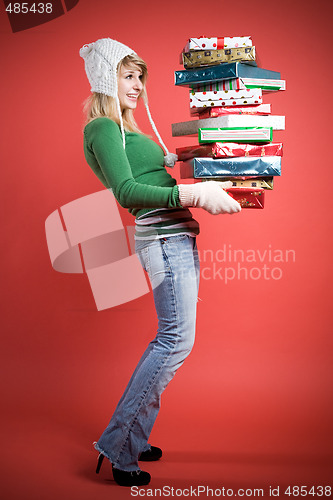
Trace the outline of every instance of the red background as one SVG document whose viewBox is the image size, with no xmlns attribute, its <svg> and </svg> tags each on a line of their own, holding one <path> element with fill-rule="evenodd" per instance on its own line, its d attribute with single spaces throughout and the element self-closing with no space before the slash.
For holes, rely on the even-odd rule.
<svg viewBox="0 0 333 500">
<path fill-rule="evenodd" d="M 284 142 L 281 176 L 267 195 L 265 210 L 243 210 L 239 215 L 213 217 L 203 211 L 193 211 L 202 228 L 197 247 L 215 252 L 225 244 L 234 249 L 262 251 L 268 248 L 295 251 L 296 262 L 266 264 L 283 269 L 281 280 L 236 279 L 226 284 L 221 278 L 200 281 L 196 347 L 163 396 L 162 408 L 150 440 L 164 449 L 163 462 L 145 465 L 154 477 L 150 487 L 208 484 L 211 488 L 266 488 L 274 486 L 330 484 L 332 463 L 332 343 L 330 334 L 331 284 L 331 153 L 331 22 L 332 8 L 329 1 L 305 2 L 230 1 L 152 2 L 117 2 L 81 0 L 73 10 L 42 26 L 13 34 L 5 14 L 1 12 L 2 106 L 1 153 L 4 242 L 1 247 L 3 294 L 1 366 L 3 370 L 1 482 L 2 497 L 7 499 L 66 498 L 130 498 L 130 491 L 114 485 L 110 469 L 106 466 L 100 478 L 94 475 L 96 453 L 91 446 L 105 427 L 136 363 L 149 340 L 154 336 L 157 323 L 151 294 L 115 308 L 97 312 L 86 276 L 59 274 L 51 268 L 43 225 L 48 215 L 62 205 L 103 188 L 85 162 L 82 149 L 82 104 L 90 89 L 78 51 L 81 45 L 109 36 L 130 46 L 147 61 L 149 70 L 148 92 L 151 110 L 159 130 L 170 150 L 195 143 L 193 138 L 171 138 L 171 123 L 190 119 L 187 90 L 173 86 L 173 71 L 180 68 L 177 57 L 190 36 L 227 36 L 252 35 L 262 67 L 278 71 L 287 82 L 287 91 L 264 95 L 264 102 L 272 102 L 273 114 L 286 115 L 286 132 L 274 132 L 274 140 Z M 143 131 L 151 132 L 142 109 L 136 114 Z M 263 266 L 259 262 L 244 264 L 247 268 Z M 179 180 L 179 166 L 172 172 Z"/>
</svg>

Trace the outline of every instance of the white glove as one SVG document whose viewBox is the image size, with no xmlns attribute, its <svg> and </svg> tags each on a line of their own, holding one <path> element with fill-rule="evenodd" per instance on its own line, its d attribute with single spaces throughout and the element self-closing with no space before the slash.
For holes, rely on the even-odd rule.
<svg viewBox="0 0 333 500">
<path fill-rule="evenodd" d="M 202 208 L 214 215 L 221 214 L 231 214 L 242 211 L 239 203 L 226 193 L 223 188 L 228 189 L 233 185 L 231 181 L 222 182 L 212 181 L 207 181 L 193 184 L 179 184 L 178 186 L 180 203 L 184 207 L 193 207 Z"/>
</svg>

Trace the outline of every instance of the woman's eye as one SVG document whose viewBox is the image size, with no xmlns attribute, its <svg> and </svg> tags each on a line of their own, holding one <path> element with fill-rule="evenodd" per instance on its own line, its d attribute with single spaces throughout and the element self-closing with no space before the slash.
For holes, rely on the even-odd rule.
<svg viewBox="0 0 333 500">
<path fill-rule="evenodd" d="M 126 78 L 131 79 L 132 77 L 131 73 L 130 75 L 127 75 Z"/>
</svg>

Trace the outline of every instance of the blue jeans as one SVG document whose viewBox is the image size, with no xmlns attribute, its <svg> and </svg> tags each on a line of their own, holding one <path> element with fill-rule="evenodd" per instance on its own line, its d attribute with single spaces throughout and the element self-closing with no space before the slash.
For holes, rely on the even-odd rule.
<svg viewBox="0 0 333 500">
<path fill-rule="evenodd" d="M 156 337 L 151 341 L 141 358 L 119 402 L 109 424 L 95 445 L 96 449 L 107 457 L 117 469 L 132 471 L 139 469 L 138 458 L 141 452 L 149 449 L 148 439 L 160 407 L 160 397 L 167 385 L 190 352 L 193 346 L 195 334 L 196 310 L 199 281 L 199 261 L 195 238 L 182 234 L 155 240 L 136 241 L 136 252 L 143 267 L 148 273 L 153 291 L 155 306 L 158 318 L 158 329 Z"/>
</svg>

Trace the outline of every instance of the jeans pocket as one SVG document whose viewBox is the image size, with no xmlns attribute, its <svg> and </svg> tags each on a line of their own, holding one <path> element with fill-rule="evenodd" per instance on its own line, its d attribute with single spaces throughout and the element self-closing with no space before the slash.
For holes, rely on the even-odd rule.
<svg viewBox="0 0 333 500">
<path fill-rule="evenodd" d="M 176 235 L 168 236 L 166 237 L 161 239 L 161 242 L 169 242 L 182 241 L 187 239 L 191 237 L 187 234 L 174 234 Z"/>
</svg>

